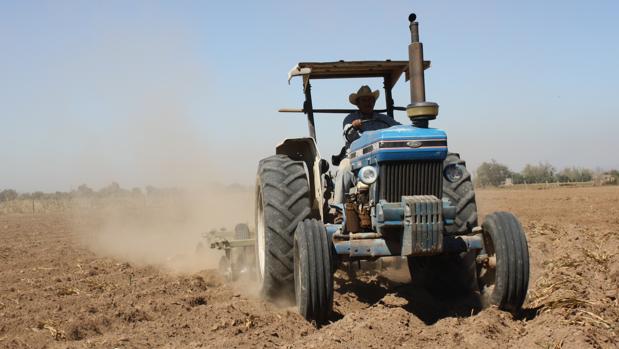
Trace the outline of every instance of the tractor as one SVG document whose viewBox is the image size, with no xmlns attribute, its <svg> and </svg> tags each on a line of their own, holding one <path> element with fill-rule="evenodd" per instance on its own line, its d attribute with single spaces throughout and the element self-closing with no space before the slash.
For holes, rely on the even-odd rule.
<svg viewBox="0 0 619 349">
<path fill-rule="evenodd" d="M 464 162 L 457 153 L 449 152 L 445 131 L 429 127 L 429 122 L 438 116 L 438 104 L 426 101 L 424 74 L 431 64 L 424 59 L 416 16 L 412 14 L 408 17 L 411 40 L 408 49 L 408 60 L 301 62 L 289 72 L 288 79 L 301 77 L 305 100 L 302 109 L 281 109 L 280 112 L 296 112 L 306 114 L 310 137 L 286 139 L 275 147 L 275 155 L 260 160 L 257 173 L 254 240 L 255 268 L 262 295 L 268 299 L 288 298 L 294 301 L 301 315 L 318 325 L 328 322 L 332 309 L 335 271 L 345 263 L 391 257 L 407 258 L 412 282 L 436 293 L 474 292 L 487 305 L 494 305 L 503 310 L 515 312 L 521 308 L 527 294 L 529 275 L 529 257 L 525 233 L 517 218 L 509 212 L 495 212 L 486 216 L 483 224 L 479 224 L 473 183 Z M 345 156 L 351 163 L 354 181 L 343 204 L 333 205 L 331 200 L 333 188 L 329 162 L 321 157 L 317 149 L 314 116 L 319 113 L 336 114 L 353 112 L 347 109 L 315 109 L 312 104 L 311 83 L 313 79 L 343 79 L 348 78 L 383 78 L 386 106 L 382 111 L 392 118 L 395 111 L 404 111 L 411 121 L 409 125 L 401 125 L 362 133 L 347 150 L 331 158 L 334 166 Z M 395 107 L 391 90 L 403 74 L 410 86 L 410 103 L 405 107 Z"/>
</svg>

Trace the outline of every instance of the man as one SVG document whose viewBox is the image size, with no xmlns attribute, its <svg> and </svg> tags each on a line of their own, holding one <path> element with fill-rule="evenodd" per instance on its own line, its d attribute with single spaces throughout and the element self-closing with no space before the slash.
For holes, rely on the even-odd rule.
<svg viewBox="0 0 619 349">
<path fill-rule="evenodd" d="M 346 149 L 350 148 L 350 143 L 359 138 L 361 133 L 386 128 L 400 124 L 392 118 L 388 116 L 374 111 L 374 106 L 379 94 L 378 90 L 372 92 L 369 86 L 363 84 L 356 93 L 350 94 L 349 99 L 350 103 L 357 106 L 358 110 L 348 115 L 343 122 L 343 131 Z M 341 160 L 335 179 L 334 197 L 333 204 L 343 204 L 345 200 L 345 195 L 353 184 L 353 176 L 349 159 L 345 158 Z"/>
</svg>

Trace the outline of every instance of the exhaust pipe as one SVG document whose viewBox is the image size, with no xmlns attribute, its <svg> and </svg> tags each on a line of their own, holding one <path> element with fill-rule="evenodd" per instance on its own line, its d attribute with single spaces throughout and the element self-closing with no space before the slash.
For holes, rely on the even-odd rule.
<svg viewBox="0 0 619 349">
<path fill-rule="evenodd" d="M 438 104 L 433 102 L 427 102 L 425 98 L 425 84 L 424 69 L 423 46 L 419 39 L 419 24 L 416 20 L 416 16 L 413 12 L 408 18 L 410 23 L 409 28 L 411 32 L 411 43 L 408 47 L 409 59 L 409 76 L 411 103 L 406 107 L 407 114 L 415 127 L 426 128 L 428 127 L 429 120 L 434 120 L 438 114 Z"/>
</svg>

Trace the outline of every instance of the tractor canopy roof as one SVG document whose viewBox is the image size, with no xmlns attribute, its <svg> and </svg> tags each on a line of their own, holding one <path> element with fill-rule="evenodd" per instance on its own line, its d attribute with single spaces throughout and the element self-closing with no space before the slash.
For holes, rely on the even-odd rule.
<svg viewBox="0 0 619 349">
<path fill-rule="evenodd" d="M 337 79 L 350 78 L 381 77 L 385 79 L 385 88 L 391 89 L 396 83 L 402 74 L 405 73 L 405 79 L 408 80 L 408 76 L 409 60 L 394 61 L 390 60 L 378 61 L 345 61 L 342 60 L 334 62 L 302 62 L 297 64 L 288 74 L 288 81 L 297 76 L 302 76 L 304 81 L 304 87 L 310 79 Z M 424 69 L 430 68 L 430 61 L 424 61 Z"/>
<path fill-rule="evenodd" d="M 435 119 L 438 112 L 438 104 L 425 101 L 425 89 L 424 70 L 430 68 L 430 61 L 423 60 L 423 47 L 419 39 L 418 24 L 415 13 L 408 16 L 411 41 L 408 47 L 408 60 L 400 60 L 396 61 L 390 60 L 346 61 L 342 60 L 331 62 L 301 62 L 288 72 L 288 83 L 294 76 L 301 76 L 303 80 L 303 90 L 305 98 L 302 108 L 287 108 L 279 109 L 280 112 L 291 113 L 304 113 L 307 117 L 310 137 L 316 140 L 314 114 L 319 113 L 335 114 L 348 113 L 356 110 L 346 109 L 317 109 L 313 108 L 310 80 L 315 79 L 383 78 L 384 98 L 386 106 L 385 112 L 392 118 L 395 110 L 406 111 L 408 116 L 418 128 L 427 128 L 429 120 Z M 410 103 L 405 107 L 395 106 L 391 91 L 403 73 L 410 84 Z M 373 109 L 381 113 L 382 110 Z"/>
<path fill-rule="evenodd" d="M 334 62 L 302 62 L 297 64 L 288 74 L 288 83 L 295 76 L 303 76 L 303 88 L 305 99 L 302 108 L 285 108 L 279 109 L 279 112 L 290 113 L 302 113 L 307 114 L 310 136 L 316 140 L 314 116 L 315 113 L 337 114 L 347 114 L 356 111 L 356 109 L 315 109 L 312 104 L 311 87 L 310 80 L 315 79 L 336 79 L 359 78 L 382 78 L 385 95 L 386 109 L 374 109 L 378 112 L 386 112 L 388 116 L 393 117 L 394 110 L 406 111 L 405 107 L 394 106 L 394 102 L 392 98 L 392 89 L 403 73 L 405 74 L 405 79 L 409 81 L 409 68 L 410 64 L 408 60 L 392 61 L 393 60 L 375 61 L 345 61 L 341 60 Z M 423 70 L 430 68 L 430 61 L 423 61 Z"/>
</svg>

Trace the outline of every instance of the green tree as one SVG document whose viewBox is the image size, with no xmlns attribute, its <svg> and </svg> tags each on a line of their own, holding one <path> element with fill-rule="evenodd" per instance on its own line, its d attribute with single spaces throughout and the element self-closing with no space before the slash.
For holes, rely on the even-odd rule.
<svg viewBox="0 0 619 349">
<path fill-rule="evenodd" d="M 522 172 L 523 180 L 527 183 L 533 183 L 556 182 L 555 175 L 556 170 L 553 166 L 546 162 L 547 163 L 540 163 L 537 165 L 527 164 Z"/>
<path fill-rule="evenodd" d="M 512 173 L 509 168 L 505 165 L 499 163 L 493 159 L 489 162 L 483 162 L 477 169 L 477 181 L 479 185 L 484 186 L 490 185 L 491 186 L 498 186 L 505 182 L 506 179 L 512 177 Z"/>
<path fill-rule="evenodd" d="M 61 200 L 70 199 L 71 197 L 70 193 L 57 191 L 55 193 L 48 195 L 55 200 Z"/>
<path fill-rule="evenodd" d="M 151 185 L 147 185 L 145 189 L 147 195 L 150 196 L 156 194 L 156 193 L 158 189 L 155 187 Z"/>
<path fill-rule="evenodd" d="M 117 182 L 112 182 L 112 183 L 105 187 L 99 190 L 98 194 L 102 196 L 108 196 L 120 194 L 124 193 L 124 191 Z"/>
<path fill-rule="evenodd" d="M 524 177 L 521 173 L 517 172 L 513 172 L 512 175 L 512 183 L 515 184 L 522 184 L 526 181 L 524 181 Z"/>
<path fill-rule="evenodd" d="M 556 177 L 558 181 L 563 182 L 585 182 L 593 180 L 593 173 L 591 170 L 584 168 L 572 167 L 565 168 L 557 173 Z"/>
<path fill-rule="evenodd" d="M 44 192 L 40 191 L 35 191 L 37 192 L 33 192 L 31 196 L 34 199 L 42 199 L 46 196 Z"/>
<path fill-rule="evenodd" d="M 91 196 L 94 194 L 94 190 L 89 187 L 85 184 L 82 184 L 77 188 L 76 193 L 78 196 L 82 196 L 87 197 Z"/>
<path fill-rule="evenodd" d="M 0 192 L 0 201 L 8 201 L 15 200 L 18 196 L 18 194 L 16 190 L 10 189 L 6 189 L 1 191 Z"/>
</svg>

